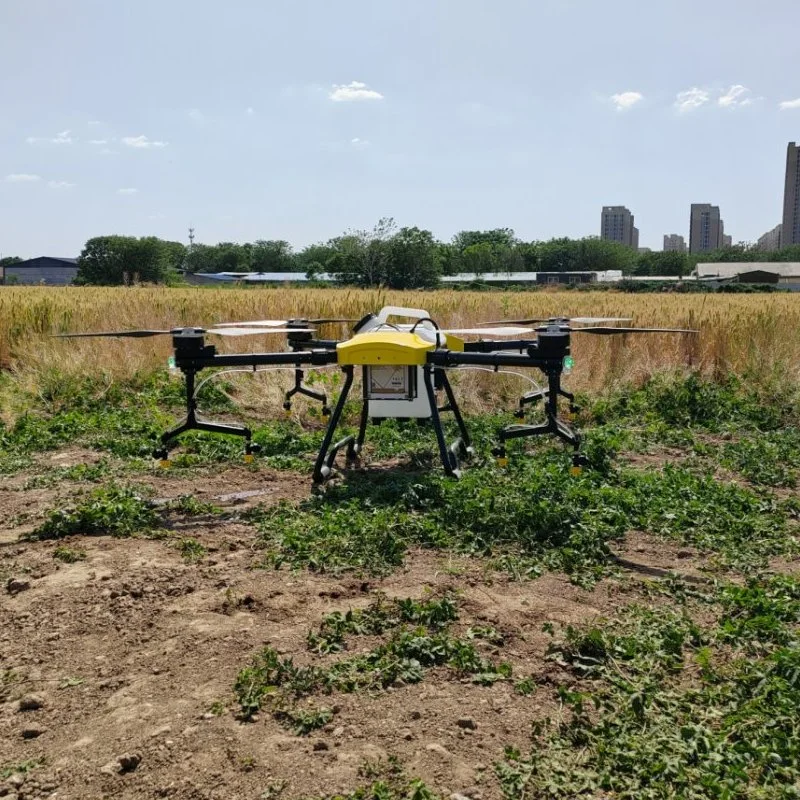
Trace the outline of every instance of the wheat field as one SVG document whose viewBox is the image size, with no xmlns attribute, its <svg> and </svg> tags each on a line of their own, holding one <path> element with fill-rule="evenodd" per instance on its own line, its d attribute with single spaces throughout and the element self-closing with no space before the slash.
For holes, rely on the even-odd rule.
<svg viewBox="0 0 800 800">
<path fill-rule="evenodd" d="M 571 343 L 576 364 L 567 384 L 579 391 L 600 392 L 627 383 L 640 383 L 660 371 L 696 371 L 715 378 L 732 373 L 754 381 L 797 380 L 800 361 L 800 297 L 789 294 L 631 294 L 611 292 L 474 292 L 447 290 L 412 292 L 334 288 L 166 288 L 0 287 L 0 369 L 8 384 L 29 397 L 47 395 L 87 375 L 101 386 L 138 379 L 164 369 L 171 350 L 169 336 L 140 340 L 91 339 L 65 340 L 51 338 L 54 333 L 135 328 L 164 328 L 266 318 L 330 316 L 356 318 L 390 304 L 426 309 L 441 327 L 462 327 L 482 321 L 531 316 L 578 315 L 630 317 L 637 326 L 697 328 L 698 336 L 664 335 L 610 337 L 575 335 Z M 518 396 L 521 386 L 518 378 L 465 373 L 457 376 L 468 407 L 480 408 Z M 270 374 L 255 381 L 242 378 L 237 381 L 241 403 L 259 411 L 280 410 L 280 393 L 290 382 L 289 376 Z M 286 341 L 279 335 L 213 341 L 221 352 L 283 351 Z M 326 337 L 346 336 L 346 327 L 330 325 L 320 331 Z M 5 415 L 12 413 L 6 401 Z"/>
</svg>

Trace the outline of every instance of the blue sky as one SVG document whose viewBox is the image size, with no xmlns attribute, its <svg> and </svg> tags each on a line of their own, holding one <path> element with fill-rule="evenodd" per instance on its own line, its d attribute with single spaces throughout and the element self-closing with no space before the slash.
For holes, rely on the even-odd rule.
<svg viewBox="0 0 800 800">
<path fill-rule="evenodd" d="M 285 238 L 298 247 L 392 216 L 402 225 L 418 225 L 447 240 L 458 230 L 510 226 L 524 239 L 598 234 L 601 205 L 625 204 L 635 213 L 642 245 L 660 249 L 664 232 L 687 233 L 690 202 L 717 203 L 733 240 L 752 240 L 780 221 L 786 142 L 800 139 L 800 4 L 795 0 L 706 0 L 616 0 L 280 0 L 136 0 L 0 0 L 0 252 L 21 255 L 77 255 L 88 237 L 112 232 L 184 240 L 190 222 L 200 242 Z"/>
</svg>

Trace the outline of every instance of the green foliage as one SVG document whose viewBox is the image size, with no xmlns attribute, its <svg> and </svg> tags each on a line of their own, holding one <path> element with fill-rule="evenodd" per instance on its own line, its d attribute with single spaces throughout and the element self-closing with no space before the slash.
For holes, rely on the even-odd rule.
<svg viewBox="0 0 800 800">
<path fill-rule="evenodd" d="M 182 266 L 185 255 L 185 247 L 177 242 L 167 242 L 154 237 L 102 236 L 87 240 L 79 258 L 76 283 L 99 285 L 129 285 L 140 282 L 151 283 L 164 283 Z"/>
<path fill-rule="evenodd" d="M 762 581 L 756 578 L 750 578 L 745 586 L 729 585 L 722 590 L 720 600 L 725 611 L 719 623 L 721 641 L 739 642 L 744 641 L 755 646 L 761 646 L 765 643 L 788 645 L 796 641 L 796 626 L 800 621 L 800 581 L 793 577 L 780 575 Z"/>
<path fill-rule="evenodd" d="M 57 546 L 53 552 L 53 558 L 64 563 L 74 563 L 78 561 L 86 560 L 87 556 L 85 551 L 64 546 Z"/>
<path fill-rule="evenodd" d="M 183 538 L 176 544 L 182 556 L 187 563 L 196 563 L 202 560 L 208 552 L 206 547 L 194 538 Z"/>
<path fill-rule="evenodd" d="M 307 638 L 309 648 L 322 655 L 346 648 L 345 636 L 389 634 L 388 638 L 369 651 L 325 665 L 296 666 L 292 658 L 282 658 L 272 646 L 265 646 L 239 674 L 234 687 L 243 715 L 248 718 L 267 705 L 283 715 L 297 700 L 319 692 L 330 693 L 335 691 L 349 693 L 364 690 L 378 690 L 393 686 L 420 682 L 430 668 L 447 666 L 456 677 L 468 677 L 474 682 L 486 685 L 511 678 L 511 666 L 503 663 L 497 664 L 482 656 L 470 639 L 450 635 L 448 628 L 457 616 L 452 599 L 445 597 L 428 601 L 398 600 L 390 603 L 381 598 L 359 613 L 330 615 L 324 619 L 318 631 L 309 631 Z"/>
<path fill-rule="evenodd" d="M 800 428 L 783 428 L 777 431 L 771 431 L 753 436 L 745 436 L 738 441 L 724 444 L 716 454 L 723 465 L 739 473 L 754 485 L 791 488 L 797 484 L 797 474 L 800 467 Z"/>
<path fill-rule="evenodd" d="M 29 538 L 42 540 L 63 538 L 72 535 L 109 535 L 122 537 L 153 530 L 158 526 L 159 517 L 155 509 L 133 488 L 112 484 L 96 489 L 76 504 L 51 510 L 45 521 L 29 534 Z"/>
<path fill-rule="evenodd" d="M 45 757 L 39 757 L 12 764 L 7 764 L 0 766 L 0 779 L 4 780 L 17 773 L 26 774 L 35 769 L 44 765 L 45 761 Z"/>
<path fill-rule="evenodd" d="M 295 736 L 305 736 L 315 730 L 322 728 L 332 720 L 334 716 L 334 712 L 328 708 L 312 709 L 299 709 L 286 711 L 278 715 L 280 721 L 292 730 Z"/>
<path fill-rule="evenodd" d="M 307 641 L 309 649 L 321 654 L 340 651 L 344 646 L 346 635 L 379 635 L 390 629 L 405 624 L 417 624 L 433 629 L 441 629 L 457 619 L 457 608 L 452 598 L 446 596 L 439 599 L 434 598 L 427 601 L 416 601 L 409 598 L 388 600 L 382 597 L 372 603 L 366 609 L 351 609 L 344 613 L 334 612 L 324 618 L 317 632 L 309 631 Z"/>
<path fill-rule="evenodd" d="M 551 656 L 576 677 L 578 684 L 560 690 L 561 699 L 572 715 L 535 725 L 532 747 L 528 756 L 510 748 L 495 770 L 505 797 L 568 798 L 603 795 L 624 798 L 791 798 L 800 762 L 800 725 L 796 712 L 800 694 L 800 656 L 795 639 L 786 647 L 771 622 L 796 618 L 796 583 L 779 580 L 760 586 L 753 582 L 745 588 L 724 587 L 719 598 L 730 614 L 722 622 L 719 640 L 705 638 L 687 616 L 667 609 L 647 610 L 632 606 L 614 620 L 578 629 L 570 628 L 551 647 Z M 751 650 L 758 644 L 761 656 L 731 657 L 722 649 L 733 644 Z"/>
</svg>

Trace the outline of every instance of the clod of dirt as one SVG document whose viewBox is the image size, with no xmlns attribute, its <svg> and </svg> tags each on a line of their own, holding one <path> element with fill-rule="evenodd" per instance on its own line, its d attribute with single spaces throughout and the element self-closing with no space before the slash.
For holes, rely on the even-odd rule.
<svg viewBox="0 0 800 800">
<path fill-rule="evenodd" d="M 463 794 L 457 793 L 453 793 L 449 796 L 449 800 L 473 800 L 468 796 Z"/>
<path fill-rule="evenodd" d="M 101 772 L 108 774 L 125 774 L 133 771 L 138 767 L 141 762 L 141 756 L 138 754 L 129 754 L 125 753 L 114 760 L 101 767 Z"/>
<path fill-rule="evenodd" d="M 326 751 L 329 749 L 329 745 L 325 741 L 319 740 L 314 743 L 313 748 L 314 751 Z"/>
<path fill-rule="evenodd" d="M 22 738 L 28 740 L 37 738 L 47 732 L 47 729 L 41 726 L 35 725 L 30 725 L 22 729 L 21 734 Z"/>
<path fill-rule="evenodd" d="M 414 737 L 413 732 L 409 729 L 402 729 L 400 732 L 400 737 L 407 741 L 411 741 Z"/>
<path fill-rule="evenodd" d="M 9 594 L 15 595 L 30 588 L 31 585 L 30 581 L 20 578 L 10 578 L 6 584 L 6 589 Z"/>
<path fill-rule="evenodd" d="M 426 745 L 426 750 L 436 753 L 442 757 L 449 760 L 453 759 L 453 754 L 442 745 L 439 743 L 433 743 Z"/>
<path fill-rule="evenodd" d="M 18 789 L 23 786 L 26 780 L 26 773 L 19 772 L 11 775 L 7 780 L 7 784 L 14 789 Z"/>
<path fill-rule="evenodd" d="M 33 711 L 43 708 L 46 703 L 45 699 L 42 695 L 30 693 L 24 696 L 18 701 L 18 711 L 23 712 Z"/>
<path fill-rule="evenodd" d="M 457 724 L 460 728 L 468 730 L 475 730 L 477 727 L 477 725 L 473 719 L 464 717 L 457 720 Z"/>
</svg>

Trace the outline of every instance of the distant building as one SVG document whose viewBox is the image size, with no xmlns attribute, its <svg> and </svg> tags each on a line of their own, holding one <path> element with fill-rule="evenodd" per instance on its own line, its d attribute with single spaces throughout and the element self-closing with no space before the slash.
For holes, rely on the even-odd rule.
<svg viewBox="0 0 800 800">
<path fill-rule="evenodd" d="M 692 204 L 690 215 L 690 253 L 698 253 L 710 251 L 723 247 L 724 224 L 720 217 L 720 207 L 707 204 Z"/>
<path fill-rule="evenodd" d="M 779 224 L 763 235 L 758 239 L 757 246 L 759 250 L 768 252 L 780 249 L 782 245 L 782 224 Z"/>
<path fill-rule="evenodd" d="M 481 282 L 494 285 L 515 284 L 569 284 L 599 282 L 611 282 L 621 280 L 623 275 L 621 270 L 606 270 L 604 271 L 543 272 L 476 273 L 460 273 L 441 277 L 440 282 L 445 285 L 466 284 Z"/>
<path fill-rule="evenodd" d="M 781 247 L 800 244 L 800 147 L 793 142 L 789 142 L 787 150 L 782 230 Z"/>
<path fill-rule="evenodd" d="M 620 243 L 633 248 L 638 248 L 638 230 L 634 225 L 634 216 L 625 206 L 604 206 L 601 215 L 601 239 Z"/>
<path fill-rule="evenodd" d="M 722 234 L 722 248 L 732 248 L 732 235 Z"/>
<path fill-rule="evenodd" d="M 44 256 L 26 260 L 11 264 L 0 269 L 0 283 L 8 285 L 14 284 L 29 285 L 68 285 L 72 283 L 77 275 L 77 258 L 48 257 Z"/>
<path fill-rule="evenodd" d="M 780 288 L 795 291 L 800 291 L 800 262 L 724 262 L 722 263 L 698 263 L 694 275 L 701 280 L 708 280 L 716 278 L 722 281 L 734 281 L 742 283 L 766 283 L 775 284 Z"/>
<path fill-rule="evenodd" d="M 652 249 L 648 247 L 638 247 L 637 250 L 638 253 L 647 253 L 652 252 Z"/>
<path fill-rule="evenodd" d="M 668 235 L 664 235 L 663 240 L 663 251 L 668 252 L 674 251 L 677 252 L 686 252 L 686 244 L 685 239 L 683 236 L 676 234 L 670 234 Z"/>
</svg>

